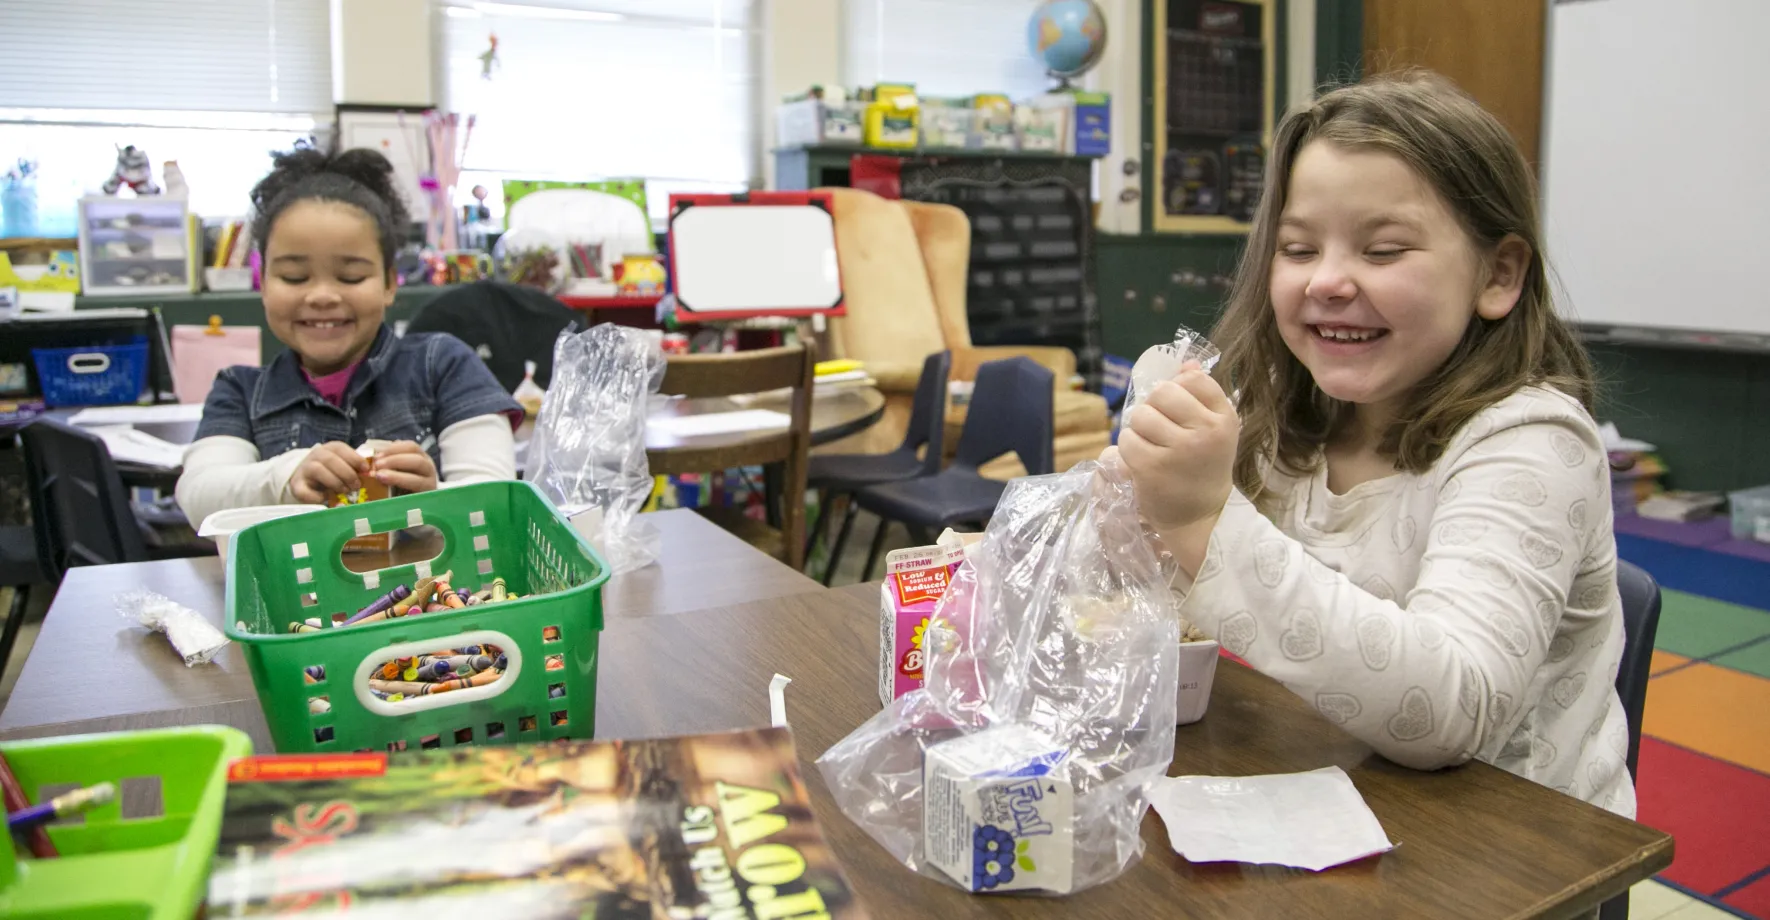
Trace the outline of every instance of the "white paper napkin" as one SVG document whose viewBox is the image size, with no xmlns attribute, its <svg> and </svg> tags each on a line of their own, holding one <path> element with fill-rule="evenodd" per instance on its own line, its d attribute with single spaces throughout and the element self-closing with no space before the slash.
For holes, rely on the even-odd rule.
<svg viewBox="0 0 1770 920">
<path fill-rule="evenodd" d="M 1150 802 L 1166 823 L 1173 849 L 1192 862 L 1231 861 L 1258 864 L 1278 864 L 1317 871 L 1391 850 L 1393 846 L 1348 776 L 1340 768 L 1332 766 L 1304 773 L 1240 777 L 1163 777 L 1151 785 Z"/>
</svg>

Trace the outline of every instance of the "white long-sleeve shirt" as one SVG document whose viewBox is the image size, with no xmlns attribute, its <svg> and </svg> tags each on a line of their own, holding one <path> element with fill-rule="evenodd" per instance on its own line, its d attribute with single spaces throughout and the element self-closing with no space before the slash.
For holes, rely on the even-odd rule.
<svg viewBox="0 0 1770 920">
<path fill-rule="evenodd" d="M 1326 486 L 1325 463 L 1310 475 L 1269 472 L 1270 519 L 1239 493 L 1233 494 L 1213 534 L 1195 583 L 1177 583 L 1182 615 L 1259 670 L 1281 681 L 1327 717 L 1396 762 L 1425 770 L 1477 759 L 1626 816 L 1635 814 L 1634 788 L 1626 768 L 1627 721 L 1614 685 L 1624 645 L 1607 461 L 1594 421 L 1575 401 L 1556 391 L 1528 387 L 1481 412 L 1454 437 L 1439 461 L 1423 474 L 1395 474 L 1334 495 Z"/>
<path fill-rule="evenodd" d="M 261 459 L 257 447 L 249 440 L 228 436 L 212 436 L 195 441 L 186 448 L 175 494 L 180 507 L 195 527 L 214 511 L 258 505 L 299 504 L 289 489 L 292 476 L 312 448 L 289 451 L 269 459 Z M 514 439 L 509 419 L 504 414 L 486 414 L 459 421 L 439 433 L 437 442 L 442 461 L 438 485 L 516 479 Z"/>
</svg>

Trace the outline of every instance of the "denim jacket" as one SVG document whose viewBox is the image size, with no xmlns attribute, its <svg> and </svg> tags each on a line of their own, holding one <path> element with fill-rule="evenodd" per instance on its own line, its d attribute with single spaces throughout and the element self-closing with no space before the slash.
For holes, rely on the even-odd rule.
<svg viewBox="0 0 1770 920">
<path fill-rule="evenodd" d="M 293 352 L 283 351 L 265 367 L 233 366 L 219 372 L 205 404 L 195 438 L 230 436 L 253 442 L 262 460 L 330 441 L 358 445 L 368 439 L 411 440 L 426 448 L 439 470 L 443 466 L 436 435 L 457 422 L 483 415 L 521 413 L 523 408 L 505 392 L 482 361 L 464 342 L 446 333 L 412 334 L 399 338 L 384 324 L 366 357 L 351 378 L 341 407 L 325 401 L 306 379 Z"/>
</svg>

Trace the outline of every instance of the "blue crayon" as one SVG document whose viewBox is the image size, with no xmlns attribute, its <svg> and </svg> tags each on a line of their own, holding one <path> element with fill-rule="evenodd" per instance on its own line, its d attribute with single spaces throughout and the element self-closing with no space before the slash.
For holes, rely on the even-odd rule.
<svg viewBox="0 0 1770 920">
<path fill-rule="evenodd" d="M 411 595 L 412 587 L 405 585 L 400 585 L 376 600 L 346 620 L 343 625 L 350 625 L 369 616 L 388 610 Z"/>
</svg>

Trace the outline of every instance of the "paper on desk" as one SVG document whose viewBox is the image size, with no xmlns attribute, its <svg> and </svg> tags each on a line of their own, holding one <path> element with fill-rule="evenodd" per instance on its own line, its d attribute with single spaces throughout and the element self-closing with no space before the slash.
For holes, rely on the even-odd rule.
<svg viewBox="0 0 1770 920">
<path fill-rule="evenodd" d="M 198 422 L 202 418 L 203 404 L 175 404 L 140 406 L 116 406 L 87 408 L 77 413 L 70 419 L 70 423 L 79 426 Z"/>
<path fill-rule="evenodd" d="M 1170 841 L 1176 851 L 1192 862 L 1235 862 L 1285 865 L 1317 871 L 1391 850 L 1393 846 L 1348 776 L 1338 766 L 1303 773 L 1240 777 L 1162 777 L 1150 786 L 1150 801 L 1168 828 Z"/>
<path fill-rule="evenodd" d="M 100 437 L 114 460 L 168 469 L 176 469 L 182 466 L 183 447 L 125 425 L 107 425 L 103 426 L 88 426 L 86 430 Z"/>
<path fill-rule="evenodd" d="M 647 419 L 646 428 L 679 437 L 724 434 L 787 428 L 791 421 L 790 416 L 784 413 L 768 410 L 745 410 Z"/>
</svg>

